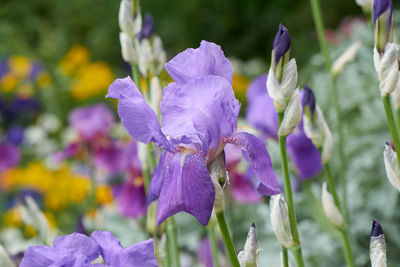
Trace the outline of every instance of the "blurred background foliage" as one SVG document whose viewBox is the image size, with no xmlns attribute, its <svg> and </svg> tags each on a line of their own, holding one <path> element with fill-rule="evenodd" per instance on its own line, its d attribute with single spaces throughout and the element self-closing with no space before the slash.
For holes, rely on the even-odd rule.
<svg viewBox="0 0 400 267">
<path fill-rule="evenodd" d="M 293 43 L 293 54 L 301 65 L 305 63 L 310 55 L 314 54 L 318 49 L 310 8 L 309 1 L 284 0 L 274 1 L 256 0 L 246 1 L 234 0 L 226 1 L 204 0 L 173 1 L 147 0 L 141 3 L 143 13 L 150 12 L 155 19 L 156 31 L 161 37 L 170 57 L 189 47 L 197 47 L 200 41 L 204 39 L 221 44 L 227 56 L 248 60 L 256 57 L 261 58 L 269 64 L 270 50 L 279 22 L 285 24 L 291 32 Z M 0 54 L 19 54 L 38 58 L 47 65 L 52 65 L 59 61 L 72 45 L 79 44 L 88 47 L 94 60 L 105 60 L 115 68 L 121 67 L 118 18 L 119 1 L 101 0 L 71 0 L 67 1 L 35 0 L 25 1 L 3 0 L 0 9 Z M 327 28 L 337 28 L 344 17 L 362 15 L 362 11 L 353 1 L 343 0 L 325 0 L 321 2 Z"/>
</svg>

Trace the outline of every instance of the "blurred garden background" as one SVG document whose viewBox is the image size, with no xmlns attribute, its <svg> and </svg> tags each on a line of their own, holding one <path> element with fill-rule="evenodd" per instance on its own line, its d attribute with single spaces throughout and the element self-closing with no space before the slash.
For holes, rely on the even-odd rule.
<svg viewBox="0 0 400 267">
<path fill-rule="evenodd" d="M 101 154 L 106 147 L 120 151 L 130 142 L 130 138 L 120 123 L 114 101 L 105 99 L 108 87 L 115 79 L 131 75 L 130 65 L 122 60 L 119 36 L 118 14 L 120 0 L 76 0 L 62 1 L 40 0 L 20 1 L 2 0 L 0 10 L 0 242 L 9 254 L 17 258 L 29 245 L 47 243 L 55 236 L 70 233 L 82 226 L 89 231 L 100 228 L 112 231 L 125 246 L 147 238 L 145 221 L 139 220 L 146 211 L 136 210 L 133 214 L 123 208 L 116 208 L 120 196 L 131 193 L 115 189 L 129 176 L 141 176 L 132 170 L 113 172 L 115 154 Z M 252 0 L 248 1 L 200 0 L 142 0 L 140 4 L 143 17 L 147 12 L 154 17 L 155 31 L 162 40 L 168 60 L 187 48 L 197 48 L 202 39 L 220 44 L 227 58 L 232 61 L 235 73 L 233 84 L 236 96 L 242 104 L 241 114 L 243 125 L 246 112 L 246 90 L 252 79 L 267 72 L 270 66 L 272 43 L 280 22 L 291 31 L 291 56 L 295 57 L 298 65 L 300 86 L 307 84 L 312 87 L 335 136 L 335 115 L 331 105 L 329 77 L 325 69 L 316 34 L 309 1 L 301 0 Z M 389 136 L 372 59 L 373 37 L 370 19 L 353 0 L 320 0 L 331 56 L 334 61 L 352 42 L 363 41 L 355 62 L 350 63 L 338 78 L 338 85 L 346 143 L 348 189 L 352 239 L 357 266 L 370 266 L 368 253 L 370 225 L 373 219 L 379 219 L 387 233 L 389 266 L 398 266 L 400 243 L 400 219 L 398 193 L 387 181 L 383 164 L 382 149 Z M 341 266 L 343 258 L 337 230 L 330 226 L 318 204 L 322 174 L 299 188 L 295 198 L 306 261 L 312 266 Z M 237 251 L 243 248 L 250 218 L 258 226 L 262 260 L 270 264 L 260 266 L 280 266 L 280 247 L 269 224 L 269 209 L 265 203 L 250 205 L 235 202 L 228 205 L 228 219 Z M 195 219 L 186 214 L 177 214 L 177 223 L 183 266 L 197 266 L 196 252 L 205 233 Z M 74 110 L 86 107 L 96 107 L 83 116 L 83 122 L 95 113 L 110 119 L 96 123 L 105 126 L 100 139 L 83 138 L 71 115 Z M 278 144 L 273 140 L 267 143 L 277 177 L 281 175 Z M 159 77 L 165 86 L 170 79 L 165 72 Z M 339 173 L 339 161 L 333 159 L 334 174 Z M 22 200 L 29 195 L 39 206 Z M 92 186 L 91 176 L 96 176 L 97 186 Z M 296 177 L 295 167 L 291 166 L 294 181 Z M 41 228 L 44 219 L 49 229 Z M 43 213 L 32 217 L 39 208 Z M 399 2 L 394 2 L 395 9 L 400 7 Z M 10 146 L 16 147 L 18 152 L 13 151 Z M 95 154 L 100 156 L 91 161 Z"/>
</svg>

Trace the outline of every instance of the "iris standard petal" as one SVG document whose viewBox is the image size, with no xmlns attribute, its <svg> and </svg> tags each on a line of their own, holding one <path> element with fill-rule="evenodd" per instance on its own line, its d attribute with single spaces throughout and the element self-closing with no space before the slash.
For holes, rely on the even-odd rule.
<svg viewBox="0 0 400 267">
<path fill-rule="evenodd" d="M 190 48 L 180 53 L 168 62 L 165 66 L 166 70 L 175 82 L 180 83 L 185 83 L 209 75 L 213 75 L 223 77 L 232 85 L 233 73 L 232 65 L 230 62 L 225 56 L 220 46 L 203 40 L 200 45 L 200 47 L 196 49 Z"/>
<path fill-rule="evenodd" d="M 250 123 L 252 125 L 262 132 L 267 138 L 272 138 L 277 139 L 278 125 L 278 116 L 274 106 L 272 98 L 268 94 L 267 85 L 266 87 L 267 75 L 265 74 L 254 79 L 251 83 L 248 88 L 247 95 L 247 101 L 248 103 L 246 113 L 246 118 Z"/>
<path fill-rule="evenodd" d="M 145 100 L 130 77 L 127 77 L 123 79 L 117 79 L 110 85 L 108 93 L 106 97 L 109 97 L 119 99 L 118 110 L 119 117 L 121 118 L 122 123 L 131 136 L 137 140 L 144 143 L 153 142 L 165 149 L 173 149 L 171 145 L 162 132 L 156 115 Z"/>
<path fill-rule="evenodd" d="M 215 189 L 207 169 L 205 159 L 199 155 L 186 150 L 186 152 L 176 153 L 172 159 L 168 162 L 163 162 L 169 166 L 166 169 L 167 173 L 164 173 L 164 182 L 161 189 L 158 202 L 157 224 L 161 224 L 167 218 L 179 212 L 184 211 L 196 217 L 199 222 L 203 225 L 207 225 L 211 215 L 215 196 Z"/>
<path fill-rule="evenodd" d="M 24 255 L 20 264 L 20 267 L 38 267 L 49 266 L 55 261 L 56 255 L 54 248 L 47 246 L 31 246 L 25 251 Z"/>
<path fill-rule="evenodd" d="M 244 132 L 240 132 L 227 139 L 223 140 L 224 143 L 231 143 L 239 146 L 242 150 L 245 157 L 249 162 L 252 170 L 260 182 L 260 183 L 257 189 L 258 192 L 264 195 L 274 195 L 280 193 L 278 182 L 274 172 L 272 166 L 271 160 L 269 154 L 264 145 L 258 138 L 248 133 Z"/>
<path fill-rule="evenodd" d="M 240 105 L 238 101 L 235 97 L 231 86 L 225 79 L 217 76 L 206 76 L 200 79 L 191 81 L 185 84 L 181 84 L 173 83 L 164 89 L 161 105 L 163 132 L 168 135 L 173 139 L 182 140 L 183 135 L 193 143 L 201 143 L 203 147 L 203 153 L 207 154 L 209 148 L 216 151 L 220 138 L 230 136 L 235 132 L 237 124 L 237 119 L 240 109 Z"/>
<path fill-rule="evenodd" d="M 287 147 L 288 153 L 290 157 L 295 165 L 299 175 L 299 179 L 302 180 L 313 177 L 319 173 L 322 168 L 322 164 L 320 154 L 318 150 L 314 145 L 310 139 L 308 139 L 301 127 L 297 127 L 287 138 Z"/>
<path fill-rule="evenodd" d="M 150 240 L 143 241 L 133 245 L 124 249 L 120 259 L 120 266 L 143 267 L 143 266 L 150 267 L 158 267 L 157 260 L 155 254 L 154 247 L 154 243 L 153 239 L 148 239 Z"/>
<path fill-rule="evenodd" d="M 100 248 L 96 242 L 87 236 L 83 234 L 77 233 L 73 233 L 71 234 L 58 237 L 54 240 L 53 245 L 54 249 L 58 252 L 62 252 L 65 254 L 76 255 L 81 254 L 86 256 L 89 262 L 97 258 L 99 253 Z"/>
</svg>

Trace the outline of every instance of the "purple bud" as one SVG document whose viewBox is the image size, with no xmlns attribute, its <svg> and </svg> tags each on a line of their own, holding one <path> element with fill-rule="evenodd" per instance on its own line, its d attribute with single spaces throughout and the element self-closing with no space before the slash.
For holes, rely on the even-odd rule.
<svg viewBox="0 0 400 267">
<path fill-rule="evenodd" d="M 281 24 L 280 23 L 278 31 L 275 37 L 273 44 L 273 60 L 274 68 L 276 69 L 282 57 L 284 57 L 287 52 L 289 52 L 291 46 L 291 42 L 289 33 L 286 27 Z"/>
<path fill-rule="evenodd" d="M 311 113 L 312 118 L 314 115 L 315 110 L 316 106 L 315 100 L 315 96 L 311 88 L 306 85 L 304 88 L 304 92 L 302 100 L 302 104 L 303 108 L 304 108 L 308 107 Z"/>
<path fill-rule="evenodd" d="M 375 237 L 379 236 L 383 234 L 383 230 L 379 222 L 375 220 L 374 220 L 372 224 L 371 237 Z"/>
<path fill-rule="evenodd" d="M 379 52 L 383 52 L 387 43 L 392 42 L 393 36 L 393 19 L 392 14 L 393 10 L 392 1 L 390 0 L 374 0 L 373 17 L 374 28 L 374 32 L 375 46 Z"/>
<path fill-rule="evenodd" d="M 153 17 L 150 15 L 152 14 L 147 13 L 145 16 L 144 22 L 141 30 L 138 34 L 137 36 L 140 42 L 143 39 L 148 38 L 151 36 L 154 31 L 155 27 Z"/>
<path fill-rule="evenodd" d="M 379 17 L 388 10 L 390 20 L 391 22 L 392 13 L 393 9 L 392 2 L 391 0 L 374 0 L 373 11 L 373 17 L 374 27 L 376 26 L 376 22 Z"/>
</svg>

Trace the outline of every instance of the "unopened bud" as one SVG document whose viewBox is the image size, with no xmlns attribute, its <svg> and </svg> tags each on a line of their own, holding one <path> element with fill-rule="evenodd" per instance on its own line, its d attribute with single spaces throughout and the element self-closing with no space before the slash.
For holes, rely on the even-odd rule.
<svg viewBox="0 0 400 267">
<path fill-rule="evenodd" d="M 124 62 L 125 61 L 129 63 L 134 64 L 138 61 L 138 58 L 137 53 L 133 45 L 131 38 L 124 32 L 120 32 L 120 37 L 121 51 Z"/>
<path fill-rule="evenodd" d="M 215 193 L 214 208 L 215 212 L 222 211 L 224 206 L 224 194 L 223 189 L 225 185 L 226 179 L 225 153 L 223 151 L 213 162 L 210 167 L 210 175 L 215 188 Z"/>
<path fill-rule="evenodd" d="M 400 71 L 399 73 L 398 80 L 396 86 L 394 90 L 391 94 L 391 97 L 395 110 L 399 110 L 400 108 Z"/>
<path fill-rule="evenodd" d="M 374 34 L 375 42 L 375 46 L 380 53 L 384 51 L 387 43 L 392 42 L 393 36 L 393 8 L 391 0 L 374 0 L 373 11 Z"/>
<path fill-rule="evenodd" d="M 330 222 L 335 226 L 339 228 L 343 227 L 345 222 L 343 217 L 339 209 L 335 204 L 332 196 L 327 190 L 327 186 L 326 182 L 324 182 L 322 188 L 322 204 L 324 212 Z"/>
<path fill-rule="evenodd" d="M 327 163 L 331 160 L 333 152 L 333 147 L 334 143 L 332 133 L 329 128 L 327 124 L 325 122 L 325 126 L 324 130 L 325 134 L 324 141 L 322 147 L 322 152 L 321 159 L 323 164 Z"/>
<path fill-rule="evenodd" d="M 284 117 L 281 124 L 279 128 L 278 135 L 281 136 L 286 136 L 290 134 L 296 127 L 300 122 L 301 121 L 302 113 L 302 107 L 299 94 L 299 90 L 297 89 L 293 95 L 284 113 Z"/>
<path fill-rule="evenodd" d="M 386 173 L 388 179 L 391 184 L 399 191 L 400 191 L 400 169 L 396 153 L 390 145 L 386 144 L 384 150 L 383 154 L 384 156 L 384 161 Z"/>
<path fill-rule="evenodd" d="M 378 78 L 380 82 L 380 90 L 382 96 L 386 96 L 390 94 L 396 88 L 398 80 L 398 73 L 399 69 L 398 58 L 398 46 L 394 43 L 387 43 L 384 52 L 379 53 L 376 47 L 374 49 L 374 62 L 375 68 L 378 74 Z"/>
<path fill-rule="evenodd" d="M 151 107 L 158 116 L 160 113 L 160 105 L 162 94 L 162 90 L 159 78 L 155 76 L 153 76 L 151 80 L 151 86 L 150 90 L 151 94 L 150 105 Z"/>
<path fill-rule="evenodd" d="M 141 30 L 142 26 L 142 20 L 139 5 L 138 0 L 121 0 L 119 12 L 119 24 L 121 31 L 126 33 L 127 34 L 132 38 L 136 36 Z"/>
<path fill-rule="evenodd" d="M 322 113 L 322 112 L 318 106 L 316 106 L 314 116 L 308 116 L 306 112 L 304 117 L 303 115 L 303 122 L 304 130 L 306 135 L 313 143 L 317 148 L 321 148 L 323 145 L 325 140 L 326 124 L 324 117 Z M 303 109 L 306 111 L 306 108 Z"/>
<path fill-rule="evenodd" d="M 0 245 L 0 266 L 5 267 L 14 267 L 16 266 L 13 262 L 10 257 L 1 244 Z"/>
<path fill-rule="evenodd" d="M 290 249 L 294 249 L 298 247 L 298 244 L 295 243 L 292 236 L 289 218 L 288 213 L 288 209 L 287 205 L 282 196 L 280 194 L 272 196 L 270 201 L 271 217 L 271 224 L 277 238 L 281 245 L 285 247 Z"/>
<path fill-rule="evenodd" d="M 332 63 L 331 73 L 335 76 L 341 73 L 343 70 L 346 64 L 354 60 L 356 56 L 358 51 L 362 44 L 361 41 L 356 41 L 358 42 L 355 42 L 347 48 L 339 58 L 335 60 L 333 64 Z"/>
<path fill-rule="evenodd" d="M 244 248 L 245 249 L 238 254 L 238 259 L 241 267 L 258 267 L 259 255 L 260 251 L 258 241 L 258 237 L 256 228 L 254 223 L 253 223 L 250 228 L 247 237 Z"/>
<path fill-rule="evenodd" d="M 286 27 L 285 27 L 281 24 L 280 23 L 278 31 L 274 39 L 271 60 L 272 60 L 271 65 L 271 67 L 276 75 L 277 81 L 281 81 L 283 74 L 284 64 L 288 63 L 290 54 L 291 42 L 289 33 Z"/>
<path fill-rule="evenodd" d="M 386 246 L 385 239 L 383 231 L 379 222 L 374 220 L 372 226 L 370 241 L 370 251 L 371 267 L 386 267 L 387 265 L 386 250 Z"/>
</svg>

